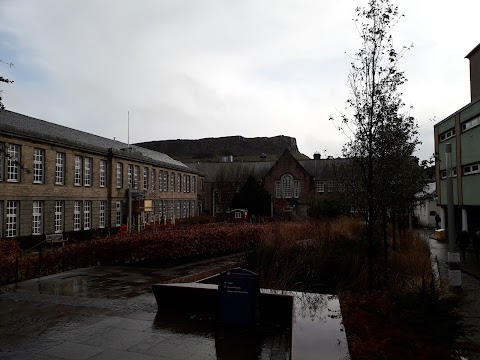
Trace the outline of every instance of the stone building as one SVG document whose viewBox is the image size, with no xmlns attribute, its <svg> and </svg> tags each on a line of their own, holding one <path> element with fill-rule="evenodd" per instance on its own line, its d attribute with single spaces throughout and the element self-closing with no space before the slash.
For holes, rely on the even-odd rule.
<svg viewBox="0 0 480 360">
<path fill-rule="evenodd" d="M 199 173 L 165 154 L 102 137 L 5 110 L 0 113 L 0 237 L 5 238 L 117 227 L 126 223 L 131 209 L 133 226 L 157 220 L 164 216 L 168 219 L 194 216 L 198 214 L 203 196 L 199 184 L 203 182 Z"/>
<path fill-rule="evenodd" d="M 434 126 L 436 160 L 435 165 L 438 204 L 441 208 L 442 229 L 448 227 L 447 221 L 447 190 L 446 145 L 450 142 L 452 150 L 453 184 L 454 189 L 453 200 L 455 208 L 455 230 L 466 229 L 471 235 L 480 229 L 480 125 L 480 43 L 466 56 L 470 63 L 470 82 L 471 96 L 470 103 L 455 112 Z"/>
<path fill-rule="evenodd" d="M 222 213 L 230 211 L 228 207 L 235 194 L 249 175 L 253 175 L 256 180 L 262 183 L 264 187 L 272 196 L 272 210 L 276 211 L 281 210 L 291 212 L 300 216 L 306 216 L 309 202 L 316 197 L 339 197 L 345 190 L 345 184 L 341 181 L 342 177 L 340 173 L 342 167 L 349 160 L 338 158 L 321 159 L 319 154 L 314 154 L 314 159 L 297 160 L 287 148 L 277 161 L 227 162 L 219 162 L 215 163 L 207 162 L 186 163 L 189 167 L 205 176 L 205 189 L 203 201 L 204 209 L 207 213 Z"/>
</svg>

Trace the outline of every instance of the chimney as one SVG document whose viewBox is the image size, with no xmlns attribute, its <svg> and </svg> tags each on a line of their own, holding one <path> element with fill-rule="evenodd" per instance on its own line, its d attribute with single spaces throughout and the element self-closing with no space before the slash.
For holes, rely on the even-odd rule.
<svg viewBox="0 0 480 360">
<path fill-rule="evenodd" d="M 464 58 L 468 58 L 470 63 L 470 77 L 471 97 L 471 101 L 472 101 L 480 97 L 480 43 Z"/>
<path fill-rule="evenodd" d="M 320 160 L 321 158 L 321 154 L 319 152 L 315 152 L 313 156 L 314 160 Z"/>
</svg>

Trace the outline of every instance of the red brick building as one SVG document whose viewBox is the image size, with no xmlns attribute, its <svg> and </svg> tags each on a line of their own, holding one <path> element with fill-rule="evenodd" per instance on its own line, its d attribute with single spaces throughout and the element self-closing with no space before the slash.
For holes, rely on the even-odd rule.
<svg viewBox="0 0 480 360">
<path fill-rule="evenodd" d="M 205 163 L 186 163 L 189 167 L 205 176 L 204 209 L 208 213 L 212 213 L 215 207 L 215 213 L 224 213 L 229 211 L 228 205 L 234 194 L 241 186 L 248 175 L 253 175 L 272 196 L 272 209 L 277 213 L 281 211 L 288 211 L 300 216 L 307 216 L 308 203 L 315 197 L 337 197 L 345 190 L 345 185 L 340 179 L 341 167 L 345 165 L 346 159 L 336 158 L 321 159 L 319 154 L 314 154 L 314 159 L 298 160 L 286 149 L 276 162 L 268 161 L 249 162 Z M 232 174 L 229 182 L 227 174 Z M 223 190 L 229 188 L 228 192 Z"/>
</svg>

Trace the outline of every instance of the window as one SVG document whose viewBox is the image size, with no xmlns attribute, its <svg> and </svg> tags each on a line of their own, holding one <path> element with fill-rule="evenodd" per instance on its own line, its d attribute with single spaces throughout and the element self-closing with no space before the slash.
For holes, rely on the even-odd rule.
<svg viewBox="0 0 480 360">
<path fill-rule="evenodd" d="M 170 191 L 174 192 L 175 190 L 175 173 L 173 172 L 171 172 L 170 177 Z"/>
<path fill-rule="evenodd" d="M 88 186 L 87 187 L 91 186 L 92 178 L 92 159 L 90 158 L 85 158 L 84 161 L 84 186 Z"/>
<path fill-rule="evenodd" d="M 163 186 L 164 188 L 163 179 L 163 171 L 161 170 L 159 170 L 158 181 L 158 185 L 159 183 L 158 189 L 160 192 L 164 191 Z"/>
<path fill-rule="evenodd" d="M 7 163 L 7 181 L 12 182 L 20 182 L 20 146 L 13 144 L 8 144 L 6 149 Z"/>
<path fill-rule="evenodd" d="M 480 116 L 477 117 L 472 119 L 462 124 L 462 131 L 466 131 L 470 129 L 479 125 L 480 123 Z"/>
<path fill-rule="evenodd" d="M 294 188 L 293 197 L 295 198 L 299 198 L 300 194 L 300 182 L 299 180 L 295 180 L 294 183 Z"/>
<path fill-rule="evenodd" d="M 238 212 L 235 212 L 235 219 L 241 219 L 242 217 L 242 213 L 240 211 L 236 211 Z"/>
<path fill-rule="evenodd" d="M 282 193 L 282 197 L 285 198 L 292 198 L 293 194 L 293 176 L 289 174 L 284 174 L 281 179 Z"/>
<path fill-rule="evenodd" d="M 192 176 L 192 192 L 195 193 L 196 191 L 196 177 L 194 176 Z"/>
<path fill-rule="evenodd" d="M 190 216 L 193 216 L 191 217 L 195 216 L 195 201 L 190 201 L 191 210 L 190 212 Z"/>
<path fill-rule="evenodd" d="M 80 156 L 75 156 L 75 172 L 74 185 L 77 186 L 81 186 L 82 184 L 82 157 Z"/>
<path fill-rule="evenodd" d="M 106 185 L 106 161 L 104 160 L 100 160 L 100 167 L 99 171 L 100 179 L 100 187 L 105 187 Z"/>
<path fill-rule="evenodd" d="M 43 183 L 44 179 L 44 150 L 42 149 L 34 149 L 34 157 L 33 178 L 33 183 Z"/>
<path fill-rule="evenodd" d="M 148 175 L 149 169 L 146 167 L 144 167 L 143 176 L 143 188 L 144 190 L 148 190 L 148 177 L 149 173 Z"/>
<path fill-rule="evenodd" d="M 183 192 L 186 193 L 187 191 L 187 176 L 188 175 L 184 174 L 183 179 Z"/>
<path fill-rule="evenodd" d="M 140 170 L 139 166 L 135 165 L 134 168 L 133 188 L 133 189 L 138 190 L 139 180 L 139 175 Z"/>
<path fill-rule="evenodd" d="M 444 141 L 451 138 L 455 136 L 455 129 L 452 129 L 440 135 L 440 142 Z"/>
<path fill-rule="evenodd" d="M 104 228 L 105 226 L 105 217 L 106 201 L 100 201 L 99 206 L 99 228 Z"/>
<path fill-rule="evenodd" d="M 442 179 L 446 179 L 447 175 L 447 174 L 446 170 L 442 170 L 444 171 L 441 171 L 441 177 Z M 453 177 L 456 177 L 457 175 L 457 170 L 458 169 L 454 168 L 453 167 L 452 172 Z"/>
<path fill-rule="evenodd" d="M 129 188 L 132 188 L 132 177 L 133 169 L 133 165 L 129 164 L 128 167 L 128 184 Z"/>
<path fill-rule="evenodd" d="M 57 233 L 61 233 L 63 230 L 63 201 L 56 201 L 55 204 L 54 223 L 54 232 Z"/>
<path fill-rule="evenodd" d="M 472 164 L 474 165 L 469 165 L 464 167 L 463 171 L 464 175 L 468 175 L 478 173 L 480 172 L 479 165 L 480 164 Z"/>
<path fill-rule="evenodd" d="M 182 177 L 180 173 L 178 173 L 177 176 L 177 192 L 179 192 L 180 194 L 181 190 Z"/>
<path fill-rule="evenodd" d="M 6 237 L 16 237 L 17 235 L 18 221 L 18 201 L 7 201 L 7 206 L 6 233 Z"/>
<path fill-rule="evenodd" d="M 335 190 L 335 182 L 333 181 L 328 181 L 328 192 L 334 192 Z"/>
<path fill-rule="evenodd" d="M 74 201 L 74 231 L 78 231 L 81 229 L 80 222 L 80 201 Z"/>
<path fill-rule="evenodd" d="M 60 185 L 64 185 L 65 173 L 64 174 L 65 168 L 65 154 L 63 153 L 58 153 L 57 151 L 56 155 L 56 159 L 55 178 L 55 184 Z"/>
<path fill-rule="evenodd" d="M 6 149 L 4 143 L 0 142 L 0 181 L 4 181 L 4 173 L 5 155 Z M 0 235 L 1 233 L 1 228 L 0 230 Z"/>
<path fill-rule="evenodd" d="M 84 230 L 89 230 L 91 226 L 91 220 L 90 216 L 91 206 L 91 202 L 89 201 L 84 201 Z"/>
<path fill-rule="evenodd" d="M 151 184 L 151 188 L 153 193 L 155 192 L 156 188 L 156 169 L 153 169 L 152 167 Z"/>
<path fill-rule="evenodd" d="M 321 192 L 321 193 L 325 192 L 325 182 L 321 181 L 317 181 L 316 184 L 316 190 L 317 192 Z"/>
<path fill-rule="evenodd" d="M 276 198 L 280 198 L 282 197 L 281 190 L 281 182 L 279 181 L 275 181 L 275 193 Z"/>
<path fill-rule="evenodd" d="M 191 177 L 189 174 L 187 177 L 187 192 L 190 193 L 191 189 Z"/>
<path fill-rule="evenodd" d="M 341 182 L 338 185 L 338 191 L 341 192 L 345 192 L 346 187 L 345 183 Z"/>
<path fill-rule="evenodd" d="M 118 162 L 117 165 L 117 177 L 116 175 L 117 183 L 117 188 L 122 188 L 123 186 L 123 164 Z"/>
<path fill-rule="evenodd" d="M 116 201 L 116 227 L 117 227 L 121 226 L 122 222 L 122 205 L 121 201 Z"/>
<path fill-rule="evenodd" d="M 40 201 L 33 201 L 32 225 L 32 235 L 40 235 L 43 233 L 43 229 L 42 223 L 43 225 L 42 218 L 42 202 Z"/>
</svg>

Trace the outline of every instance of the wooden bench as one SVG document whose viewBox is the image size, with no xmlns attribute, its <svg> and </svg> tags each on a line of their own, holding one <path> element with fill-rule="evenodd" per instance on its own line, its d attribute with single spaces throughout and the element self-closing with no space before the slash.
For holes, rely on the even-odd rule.
<svg viewBox="0 0 480 360">
<path fill-rule="evenodd" d="M 62 247 L 64 246 L 65 242 L 69 241 L 63 239 L 63 234 L 61 233 L 55 233 L 53 234 L 46 234 L 46 243 L 52 244 L 51 245 L 53 249 L 53 244 L 58 243 L 62 243 Z"/>
</svg>

